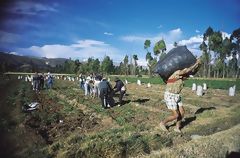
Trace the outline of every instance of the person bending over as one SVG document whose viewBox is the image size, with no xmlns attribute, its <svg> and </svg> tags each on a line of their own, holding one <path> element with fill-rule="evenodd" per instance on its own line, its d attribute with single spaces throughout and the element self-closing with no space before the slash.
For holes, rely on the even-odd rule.
<svg viewBox="0 0 240 158">
<path fill-rule="evenodd" d="M 114 81 L 115 81 L 116 84 L 115 85 L 113 89 L 114 89 L 114 93 L 120 92 L 119 98 L 119 102 L 118 106 L 122 106 L 123 102 L 122 104 L 122 99 L 125 93 L 126 93 L 126 89 L 123 82 L 117 77 L 116 77 Z"/>
</svg>

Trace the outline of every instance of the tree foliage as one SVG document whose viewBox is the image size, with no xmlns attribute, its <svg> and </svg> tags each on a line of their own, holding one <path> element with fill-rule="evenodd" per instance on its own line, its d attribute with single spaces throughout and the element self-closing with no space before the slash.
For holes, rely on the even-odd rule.
<svg viewBox="0 0 240 158">
<path fill-rule="evenodd" d="M 154 45 L 154 55 L 159 56 L 159 59 L 161 57 L 162 53 L 164 53 L 166 50 L 166 45 L 164 40 L 163 39 L 159 41 Z"/>
</svg>

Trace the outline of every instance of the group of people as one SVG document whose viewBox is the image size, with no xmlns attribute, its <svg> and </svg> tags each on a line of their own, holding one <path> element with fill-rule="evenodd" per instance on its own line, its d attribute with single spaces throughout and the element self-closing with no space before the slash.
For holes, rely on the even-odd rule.
<svg viewBox="0 0 240 158">
<path fill-rule="evenodd" d="M 164 100 L 168 109 L 171 110 L 172 114 L 160 122 L 160 128 L 164 131 L 168 131 L 167 127 L 167 123 L 176 120 L 176 126 L 174 129 L 175 132 L 177 132 L 181 133 L 181 121 L 183 120 L 185 111 L 182 105 L 181 96 L 180 94 L 183 87 L 184 80 L 189 77 L 192 73 L 197 71 L 201 64 L 200 59 L 198 59 L 195 64 L 188 68 L 186 68 L 182 70 L 178 70 L 173 73 L 168 79 L 166 82 L 166 87 L 164 95 Z M 80 87 L 82 87 L 85 91 L 85 95 L 92 94 L 97 94 L 101 99 L 102 107 L 104 108 L 108 108 L 115 105 L 115 101 L 114 101 L 113 97 L 117 92 L 121 93 L 119 95 L 119 102 L 118 106 L 121 106 L 123 103 L 123 97 L 126 92 L 126 87 L 122 81 L 117 77 L 114 79 L 115 83 L 115 85 L 112 89 L 111 83 L 106 80 L 106 78 L 102 78 L 102 76 L 93 76 L 92 74 L 85 78 L 81 75 L 80 78 Z"/>
<path fill-rule="evenodd" d="M 105 108 L 109 108 L 115 106 L 115 102 L 113 98 L 114 95 L 119 92 L 119 101 L 117 105 L 118 106 L 122 106 L 123 104 L 123 97 L 126 92 L 126 87 L 122 81 L 117 77 L 114 79 L 115 83 L 115 85 L 113 88 L 110 82 L 105 78 L 102 77 L 102 75 L 97 75 L 91 74 L 86 77 L 84 77 L 81 73 L 79 76 L 80 86 L 85 92 L 85 96 L 99 97 L 101 99 L 102 107 Z"/>
<path fill-rule="evenodd" d="M 46 88 L 51 89 L 53 85 L 53 76 L 49 73 L 46 75 L 43 74 L 45 73 L 38 74 L 40 73 L 36 72 L 32 75 L 32 80 L 33 90 L 38 93 L 40 93 L 40 90 L 44 89 L 44 84 L 46 80 L 46 85 L 45 83 Z"/>
<path fill-rule="evenodd" d="M 198 59 L 194 65 L 188 68 L 181 70 L 176 71 L 170 76 L 166 82 L 166 89 L 164 95 L 164 100 L 168 109 L 171 110 L 172 114 L 160 122 L 160 128 L 164 131 L 168 131 L 167 127 L 167 123 L 176 120 L 176 127 L 173 131 L 181 132 L 181 122 L 184 117 L 184 113 L 185 113 L 184 109 L 182 105 L 181 97 L 180 93 L 183 87 L 184 79 L 188 78 L 191 73 L 195 71 L 196 72 L 201 64 L 200 59 Z M 81 74 L 79 76 L 80 86 L 85 92 L 85 96 L 100 97 L 102 106 L 104 109 L 112 107 L 116 105 L 113 96 L 119 92 L 119 101 L 117 107 L 123 105 L 123 97 L 126 93 L 126 87 L 122 81 L 117 77 L 114 78 L 115 84 L 114 88 L 109 81 L 101 75 L 97 75 L 91 74 L 85 77 Z M 43 73 L 39 75 L 37 72 L 33 75 L 33 90 L 39 92 L 44 86 L 45 79 L 48 83 L 46 84 L 47 88 L 52 88 L 53 82 L 53 77 L 49 74 L 45 77 Z"/>
</svg>

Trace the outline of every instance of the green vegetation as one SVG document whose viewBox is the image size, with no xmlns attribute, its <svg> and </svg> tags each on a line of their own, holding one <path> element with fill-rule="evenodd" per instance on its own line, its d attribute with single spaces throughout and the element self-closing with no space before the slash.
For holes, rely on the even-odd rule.
<svg viewBox="0 0 240 158">
<path fill-rule="evenodd" d="M 236 85 L 236 89 L 239 90 L 240 88 L 240 80 L 238 79 L 233 80 L 229 79 L 221 79 L 223 80 L 215 79 L 190 79 L 184 81 L 186 87 L 192 87 L 192 84 L 195 83 L 198 85 L 203 85 L 203 83 L 206 83 L 208 87 L 208 88 L 217 89 L 223 89 L 228 90 L 230 86 Z M 147 83 L 156 84 L 165 84 L 160 77 L 145 78 L 139 77 L 121 76 L 118 77 L 124 81 L 126 78 L 128 82 L 133 83 L 137 83 L 138 78 L 140 80 L 142 81 L 140 82 L 147 84 Z M 110 77 L 113 79 L 114 79 L 114 77 Z"/>
</svg>

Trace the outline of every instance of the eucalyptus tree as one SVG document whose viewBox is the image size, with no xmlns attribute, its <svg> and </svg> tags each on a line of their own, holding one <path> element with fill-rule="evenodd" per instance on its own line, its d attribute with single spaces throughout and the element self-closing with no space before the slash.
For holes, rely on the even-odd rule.
<svg viewBox="0 0 240 158">
<path fill-rule="evenodd" d="M 154 50 L 153 48 L 154 52 L 154 55 L 159 56 L 159 60 L 165 56 L 163 55 L 167 55 L 165 53 L 166 49 L 166 45 L 164 40 L 163 39 L 159 41 L 154 45 Z"/>
<path fill-rule="evenodd" d="M 209 42 L 209 38 L 214 32 L 212 28 L 210 27 L 208 27 L 203 36 L 203 41 L 207 42 L 208 44 Z M 207 64 L 208 66 L 208 72 L 207 70 L 208 75 L 206 76 L 211 77 L 211 63 L 210 65 L 211 59 L 211 52 L 210 54 L 211 50 L 209 46 L 207 49 L 208 59 L 209 59 Z"/>
<path fill-rule="evenodd" d="M 207 77 L 207 72 L 206 68 L 209 63 L 210 58 L 209 60 L 208 48 L 205 42 L 206 41 L 203 41 L 200 46 L 200 50 L 202 51 L 202 56 L 201 57 L 203 64 L 203 75 L 201 76 L 206 77 Z"/>
<path fill-rule="evenodd" d="M 240 28 L 239 28 L 235 30 L 234 30 L 231 35 L 230 38 L 230 39 L 232 42 L 233 49 L 236 54 L 238 54 L 237 69 L 236 74 L 236 78 L 238 78 L 240 73 Z"/>
<path fill-rule="evenodd" d="M 151 62 L 153 59 L 152 55 L 151 57 L 151 52 L 149 52 L 148 48 L 150 47 L 151 43 L 151 41 L 149 40 L 145 40 L 144 45 L 144 49 L 147 51 L 146 58 L 148 69 L 149 76 L 153 75 L 152 74 L 151 66 Z"/>
<path fill-rule="evenodd" d="M 219 77 L 220 71 L 221 70 L 223 69 L 225 64 L 224 65 L 224 60 L 226 56 L 222 50 L 223 46 L 222 48 L 223 37 L 222 39 L 222 33 L 220 31 L 216 31 L 218 32 L 215 32 L 210 36 L 208 42 L 210 43 L 208 43 L 210 50 L 212 50 L 214 52 L 215 56 L 216 60 L 217 58 L 218 63 L 215 64 L 216 69 L 214 70 L 217 70 L 213 73 L 217 73 L 216 76 Z M 221 60 L 218 60 L 219 59 Z"/>
<path fill-rule="evenodd" d="M 134 75 L 136 75 L 137 63 L 138 57 L 135 53 L 133 56 L 134 64 Z"/>
<path fill-rule="evenodd" d="M 128 70 L 129 70 L 128 66 L 129 60 L 127 54 L 124 58 L 123 62 L 125 67 L 125 75 L 128 75 Z"/>
<path fill-rule="evenodd" d="M 109 56 L 105 56 L 103 60 L 100 68 L 103 73 L 109 74 L 113 73 L 114 69 L 113 61 L 111 60 Z"/>
</svg>

